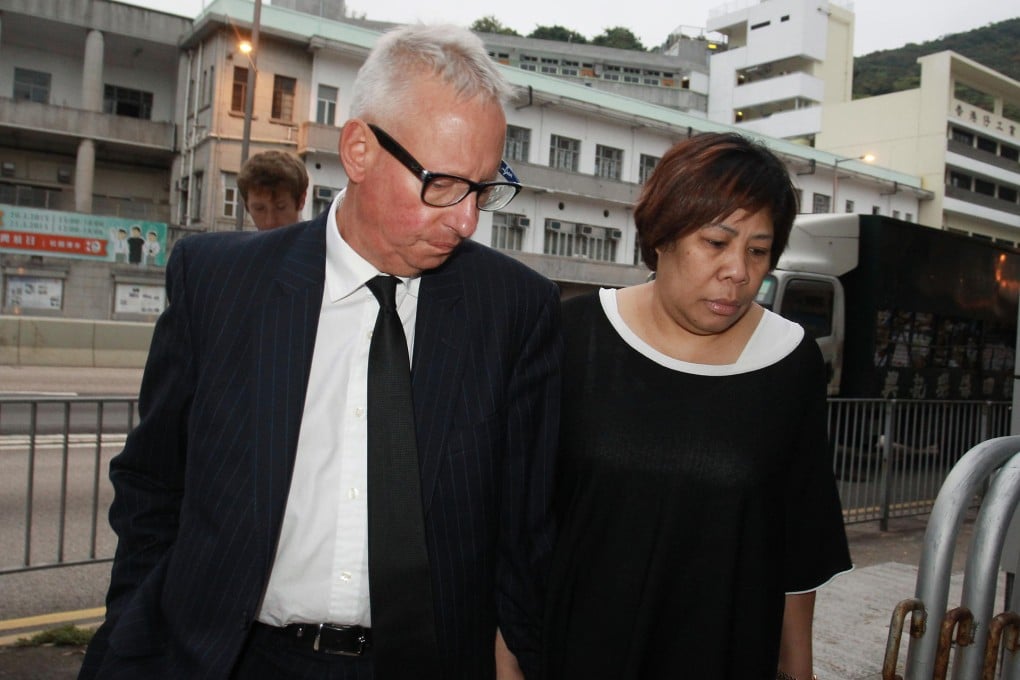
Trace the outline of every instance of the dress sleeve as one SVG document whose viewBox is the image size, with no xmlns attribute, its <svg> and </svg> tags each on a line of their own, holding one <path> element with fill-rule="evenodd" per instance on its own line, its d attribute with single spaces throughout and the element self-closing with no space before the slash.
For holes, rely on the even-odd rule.
<svg viewBox="0 0 1020 680">
<path fill-rule="evenodd" d="M 788 594 L 810 591 L 823 585 L 834 576 L 852 569 L 840 501 L 832 468 L 832 455 L 827 432 L 827 408 L 824 364 L 816 343 L 806 336 L 795 354 L 799 363 L 797 374 L 804 383 L 799 391 L 804 402 L 801 412 L 805 415 L 792 439 L 795 443 L 784 491 L 786 540 L 785 561 L 785 590 Z"/>
</svg>

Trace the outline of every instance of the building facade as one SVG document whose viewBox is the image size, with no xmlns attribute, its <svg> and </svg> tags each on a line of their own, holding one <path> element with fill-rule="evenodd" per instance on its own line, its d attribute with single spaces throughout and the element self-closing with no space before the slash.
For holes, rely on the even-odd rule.
<svg viewBox="0 0 1020 680">
<path fill-rule="evenodd" d="M 925 187 L 931 191 L 934 199 L 921 204 L 920 222 L 928 225 L 949 229 L 1015 246 L 1020 239 L 1020 83 L 960 55 L 947 51 L 920 57 L 921 79 L 918 88 L 826 107 L 818 145 L 851 157 L 867 153 L 874 154 L 884 165 L 921 178 Z"/>
<path fill-rule="evenodd" d="M 0 268 L 4 274 L 2 312 L 135 320 L 152 319 L 162 306 L 162 263 L 167 247 L 166 223 L 170 222 L 171 170 L 177 150 L 178 37 L 191 27 L 191 20 L 105 0 L 71 3 L 54 0 L 1 0 L 0 13 L 0 204 L 5 205 L 0 242 Z"/>
<path fill-rule="evenodd" d="M 303 218 L 322 211 L 347 181 L 336 154 L 340 130 L 348 116 L 349 94 L 358 69 L 379 34 L 358 25 L 275 4 L 262 7 L 257 51 L 247 56 L 238 45 L 252 33 L 253 3 L 249 0 L 213 0 L 193 22 L 164 15 L 105 0 L 89 0 L 85 5 L 115 14 L 127 12 L 121 28 L 100 24 L 79 26 L 81 50 L 51 57 L 19 44 L 8 35 L 11 24 L 21 36 L 55 28 L 39 21 L 77 26 L 73 20 L 40 18 L 32 0 L 1 0 L 0 75 L 2 107 L 33 97 L 34 80 L 13 71 L 55 72 L 83 74 L 84 44 L 90 32 L 99 32 L 108 45 L 120 42 L 119 34 L 139 36 L 139 24 L 160 31 L 161 38 L 109 54 L 110 60 L 160 46 L 162 59 L 150 68 L 139 65 L 124 81 L 111 66 L 102 77 L 103 84 L 137 90 L 156 112 L 146 120 L 114 106 L 107 125 L 125 134 L 138 122 L 164 130 L 167 138 L 153 149 L 140 144 L 128 155 L 122 143 L 107 161 L 121 174 L 110 174 L 109 184 L 163 224 L 159 253 L 138 263 L 117 261 L 115 237 L 96 232 L 124 228 L 124 210 L 94 199 L 92 206 L 44 203 L 42 217 L 18 213 L 18 220 L 49 219 L 58 233 L 64 220 L 87 221 L 107 259 L 88 262 L 90 280 L 66 253 L 18 252 L 0 243 L 4 272 L 4 313 L 116 319 L 151 319 L 163 304 L 161 264 L 177 239 L 195 232 L 236 230 L 239 200 L 235 183 L 243 144 L 248 73 L 255 70 L 255 88 L 249 138 L 250 154 L 269 148 L 291 150 L 304 160 L 311 180 Z M 519 63 L 501 67 L 518 92 L 507 113 L 506 157 L 521 178 L 525 188 L 504 212 L 482 214 L 474 239 L 509 253 L 559 283 L 565 296 L 598 286 L 621 286 L 643 281 L 648 272 L 639 262 L 632 210 L 644 180 L 670 145 L 694 133 L 737 129 L 691 113 L 592 86 L 583 79 L 521 68 Z M 832 210 L 833 169 L 839 169 L 839 196 L 854 199 L 863 211 L 914 218 L 930 196 L 916 175 L 859 163 L 791 141 L 766 138 L 752 131 L 786 161 L 806 212 Z M 0 163 L 17 163 L 27 151 L 23 139 L 30 131 L 50 144 L 82 134 L 67 123 L 60 130 L 33 124 L 23 113 L 23 130 L 0 121 Z M 72 97 L 81 88 L 62 75 L 52 87 L 49 107 L 67 115 L 86 116 L 83 102 Z M 42 271 L 42 284 L 60 281 L 64 293 L 49 309 L 40 309 L 39 281 L 33 279 L 33 298 L 26 293 L 24 281 Z M 26 177 L 1 178 L 9 209 L 27 209 L 19 192 L 32 183 Z M 143 289 L 124 292 L 125 305 L 118 306 L 118 281 L 127 284 L 129 274 Z M 76 163 L 79 141 L 64 146 L 62 159 Z M 144 299 L 143 311 L 128 313 L 132 299 Z M 13 233 L 9 219 L 0 231 Z M 106 154 L 105 137 L 97 153 Z M 11 291 L 21 291 L 14 306 Z"/>
<path fill-rule="evenodd" d="M 741 129 L 812 145 L 822 128 L 822 112 L 825 107 L 849 101 L 852 93 L 854 16 L 851 11 L 835 0 L 736 0 L 711 11 L 707 29 L 723 34 L 727 39 L 727 49 L 711 56 L 708 118 L 717 122 L 737 125 Z"/>
</svg>

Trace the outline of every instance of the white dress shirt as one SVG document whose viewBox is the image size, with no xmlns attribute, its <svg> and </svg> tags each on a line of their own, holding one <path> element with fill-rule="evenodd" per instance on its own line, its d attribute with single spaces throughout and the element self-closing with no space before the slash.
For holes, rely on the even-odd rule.
<svg viewBox="0 0 1020 680">
<path fill-rule="evenodd" d="M 368 577 L 367 516 L 367 375 L 370 341 L 379 307 L 376 298 L 363 284 L 380 273 L 341 238 L 335 217 L 343 195 L 342 191 L 331 207 L 326 230 L 326 266 L 324 291 L 297 447 L 296 459 L 276 556 L 258 620 L 277 627 L 293 623 L 371 624 Z M 402 279 L 397 289 L 396 301 L 411 353 L 420 278 Z"/>
</svg>

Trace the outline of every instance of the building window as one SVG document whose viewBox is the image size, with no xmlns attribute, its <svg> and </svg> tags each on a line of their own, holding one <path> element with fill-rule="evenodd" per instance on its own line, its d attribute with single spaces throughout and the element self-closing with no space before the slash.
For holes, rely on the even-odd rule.
<svg viewBox="0 0 1020 680">
<path fill-rule="evenodd" d="M 963 189 L 970 190 L 972 186 L 972 180 L 971 176 L 955 171 L 950 171 L 950 184 L 951 186 Z"/>
<path fill-rule="evenodd" d="M 296 86 L 296 78 L 277 75 L 274 78 L 271 118 L 275 120 L 285 121 L 289 122 L 293 120 L 293 116 Z"/>
<path fill-rule="evenodd" d="M 995 183 L 981 179 L 975 179 L 974 191 L 979 194 L 987 196 L 995 196 Z"/>
<path fill-rule="evenodd" d="M 1018 191 L 1012 187 L 1004 186 L 998 186 L 998 198 L 1012 203 L 1017 203 Z"/>
<path fill-rule="evenodd" d="M 215 88 L 215 66 L 210 66 L 207 70 L 203 72 L 203 78 L 201 92 L 200 106 L 207 107 L 211 105 Z"/>
<path fill-rule="evenodd" d="M 900 218 L 900 211 L 894 209 L 892 212 L 892 216 L 895 220 Z"/>
<path fill-rule="evenodd" d="M 316 123 L 332 126 L 335 125 L 336 111 L 336 104 L 338 96 L 338 88 L 320 84 L 318 87 L 318 96 L 316 114 Z"/>
<path fill-rule="evenodd" d="M 523 248 L 523 239 L 525 228 L 529 223 L 529 219 L 524 215 L 499 212 L 494 212 L 492 216 L 492 230 L 491 247 L 519 251 Z"/>
<path fill-rule="evenodd" d="M 574 255 L 574 224 L 546 218 L 545 223 L 545 235 L 543 249 L 543 254 L 570 257 Z"/>
<path fill-rule="evenodd" d="M 51 84 L 51 74 L 49 73 L 15 67 L 14 72 L 13 99 L 17 100 L 29 101 L 48 104 Z"/>
<path fill-rule="evenodd" d="M 621 230 L 549 219 L 546 219 L 545 228 L 544 254 L 568 257 L 579 257 L 606 262 L 615 262 L 617 247 L 622 234 Z M 635 251 L 635 258 L 640 254 Z"/>
<path fill-rule="evenodd" d="M 601 145 L 596 145 L 595 170 L 595 175 L 599 177 L 620 180 L 621 176 L 623 161 L 623 150 Z"/>
<path fill-rule="evenodd" d="M 197 172 L 192 175 L 190 183 L 191 197 L 191 219 L 194 221 L 201 221 L 203 185 L 203 173 Z"/>
<path fill-rule="evenodd" d="M 969 146 L 973 146 L 974 142 L 974 135 L 963 129 L 955 127 L 951 127 L 951 137 L 952 141 Z"/>
<path fill-rule="evenodd" d="M 831 211 L 831 198 L 829 195 L 814 193 L 813 196 L 812 213 L 827 213 Z"/>
<path fill-rule="evenodd" d="M 617 244 L 620 233 L 619 231 L 590 225 L 577 225 L 578 232 L 576 246 L 576 255 L 598 261 L 615 262 Z"/>
<path fill-rule="evenodd" d="M 572 171 L 577 173 L 579 165 L 580 145 L 580 140 L 565 137 L 557 135 L 552 135 L 550 143 L 550 159 L 549 164 L 552 168 Z"/>
<path fill-rule="evenodd" d="M 639 164 L 639 183 L 644 184 L 648 180 L 661 158 L 645 154 L 641 154 Z"/>
<path fill-rule="evenodd" d="M 248 68 L 240 67 L 234 66 L 233 81 L 231 101 L 231 111 L 236 112 L 244 112 L 246 99 Z"/>
<path fill-rule="evenodd" d="M 507 128 L 504 154 L 504 158 L 510 161 L 528 162 L 530 147 L 530 129 L 512 125 L 508 125 Z"/>
<path fill-rule="evenodd" d="M 240 199 L 238 190 L 236 184 L 236 175 L 224 173 L 222 176 L 223 188 L 223 197 L 221 215 L 228 218 L 235 218 L 239 207 Z"/>
<path fill-rule="evenodd" d="M 982 136 L 977 136 L 977 149 L 993 154 L 997 154 L 998 148 L 996 141 Z"/>
<path fill-rule="evenodd" d="M 151 119 L 153 97 L 152 93 L 111 85 L 105 85 L 104 92 L 104 113 L 147 120 Z"/>
<path fill-rule="evenodd" d="M 1020 149 L 1006 144 L 1002 144 L 1000 150 L 1000 156 L 1006 160 L 1010 160 L 1015 162 L 1020 161 Z"/>
<path fill-rule="evenodd" d="M 855 202 L 849 199 L 845 201 L 845 213 L 853 213 L 855 208 Z"/>
</svg>

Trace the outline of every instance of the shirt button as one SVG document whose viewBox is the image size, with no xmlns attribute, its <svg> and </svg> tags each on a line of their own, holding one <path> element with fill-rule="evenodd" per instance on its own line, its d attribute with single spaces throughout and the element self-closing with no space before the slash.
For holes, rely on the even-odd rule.
<svg viewBox="0 0 1020 680">
<path fill-rule="evenodd" d="M 341 572 L 340 577 L 341 581 L 346 582 L 350 582 L 352 578 L 352 574 L 348 571 L 345 571 Z"/>
<path fill-rule="evenodd" d="M 349 500 L 356 500 L 360 496 L 360 492 L 358 488 L 351 487 L 348 492 L 348 496 Z"/>
<path fill-rule="evenodd" d="M 354 410 L 354 415 L 359 419 L 363 417 L 366 410 L 362 407 L 356 407 Z"/>
</svg>

